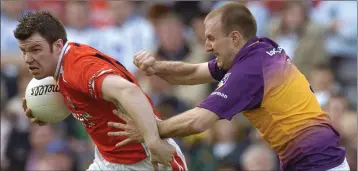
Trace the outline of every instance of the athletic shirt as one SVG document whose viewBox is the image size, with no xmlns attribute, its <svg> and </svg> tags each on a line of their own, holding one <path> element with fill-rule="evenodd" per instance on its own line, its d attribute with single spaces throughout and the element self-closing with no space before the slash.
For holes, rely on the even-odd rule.
<svg viewBox="0 0 358 171">
<path fill-rule="evenodd" d="M 283 168 L 291 166 L 305 170 L 316 167 L 339 164 L 343 162 L 345 153 L 344 149 L 338 147 L 339 135 L 333 128 L 330 123 L 329 116 L 321 108 L 309 83 L 305 77 L 295 66 L 282 48 L 273 41 L 267 38 L 258 38 L 257 37 L 248 41 L 239 52 L 234 59 L 231 70 L 223 70 L 218 67 L 215 59 L 209 62 L 208 65 L 212 77 L 219 81 L 218 88 L 202 102 L 198 107 L 207 109 L 215 113 L 222 119 L 226 119 L 230 120 L 235 115 L 241 113 L 245 116 L 260 133 L 262 137 L 278 154 L 282 163 Z M 315 166 L 298 166 L 301 158 L 302 154 L 309 155 L 309 153 L 324 153 L 323 155 L 328 157 L 323 160 L 319 157 L 306 160 L 315 160 Z M 321 152 L 314 151 L 315 147 L 319 149 L 327 148 Z M 325 138 L 329 138 L 331 142 L 321 142 Z M 327 151 L 328 147 L 333 149 Z"/>
<path fill-rule="evenodd" d="M 65 45 L 59 59 L 55 76 L 58 82 L 60 92 L 64 97 L 66 104 L 71 111 L 73 116 L 78 120 L 82 122 L 87 132 L 90 136 L 105 160 L 115 163 L 130 164 L 138 162 L 144 159 L 149 155 L 144 143 L 131 143 L 117 149 L 115 145 L 127 137 L 114 137 L 106 135 L 109 132 L 120 130 L 107 126 L 108 121 L 124 123 L 120 118 L 113 114 L 112 109 L 119 109 L 125 112 L 119 103 L 116 105 L 103 99 L 101 88 L 105 76 L 112 74 L 118 75 L 139 86 L 134 76 L 127 71 L 126 68 L 114 59 L 87 45 L 72 42 Z M 152 102 L 147 96 L 148 101 L 151 103 L 154 112 L 159 119 L 159 113 L 154 109 Z"/>
</svg>

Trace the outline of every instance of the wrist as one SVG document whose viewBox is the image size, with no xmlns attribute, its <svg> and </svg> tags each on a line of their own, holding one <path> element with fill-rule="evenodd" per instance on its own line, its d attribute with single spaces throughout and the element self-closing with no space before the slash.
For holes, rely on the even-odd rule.
<svg viewBox="0 0 358 171">
<path fill-rule="evenodd" d="M 144 137 L 144 141 L 146 142 L 147 146 L 151 146 L 155 144 L 159 141 L 161 140 L 160 135 L 159 128 L 163 121 L 158 119 L 156 119 L 156 123 L 158 128 L 158 134 L 159 134 L 158 136 L 154 136 Z"/>
<path fill-rule="evenodd" d="M 157 73 L 161 73 L 157 71 L 160 71 L 159 67 L 160 69 L 160 65 L 159 61 L 155 61 L 153 65 L 152 66 L 152 67 L 154 71 L 154 75 L 159 74 Z"/>
<path fill-rule="evenodd" d="M 157 144 L 158 142 L 159 140 L 160 142 L 160 137 L 151 137 L 147 138 L 144 138 L 144 141 L 145 143 L 149 148 Z"/>
</svg>

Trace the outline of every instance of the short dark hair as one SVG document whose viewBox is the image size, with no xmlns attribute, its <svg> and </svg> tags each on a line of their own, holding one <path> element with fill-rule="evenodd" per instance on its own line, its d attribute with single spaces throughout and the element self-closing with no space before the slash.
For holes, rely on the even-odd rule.
<svg viewBox="0 0 358 171">
<path fill-rule="evenodd" d="M 221 17 L 220 19 L 223 29 L 224 33 L 227 35 L 231 33 L 232 31 L 237 30 L 248 40 L 256 36 L 257 30 L 257 25 L 256 21 L 254 17 L 250 11 L 244 4 L 237 2 L 231 2 L 215 9 L 211 12 L 208 14 L 207 18 L 211 18 L 218 15 Z"/>
<path fill-rule="evenodd" d="M 63 43 L 67 43 L 67 35 L 64 27 L 62 23 L 47 11 L 39 11 L 37 12 L 28 12 L 26 13 L 20 18 L 19 23 L 14 31 L 14 35 L 16 39 L 21 40 L 25 40 L 27 39 L 35 33 L 38 33 L 51 45 L 56 41 L 59 39 L 63 39 Z M 51 49 L 52 51 L 52 45 L 51 47 L 50 45 Z"/>
</svg>

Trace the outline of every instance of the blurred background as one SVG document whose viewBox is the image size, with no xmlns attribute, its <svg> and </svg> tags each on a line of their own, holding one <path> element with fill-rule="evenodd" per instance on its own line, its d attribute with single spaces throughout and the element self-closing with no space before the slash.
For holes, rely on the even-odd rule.
<svg viewBox="0 0 358 171">
<path fill-rule="evenodd" d="M 86 170 L 94 158 L 93 145 L 82 125 L 72 117 L 68 117 L 64 122 L 39 127 L 31 124 L 25 116 L 21 106 L 25 88 L 31 77 L 23 64 L 16 40 L 13 36 L 13 31 L 21 14 L 30 10 L 48 10 L 65 24 L 69 40 L 90 45 L 117 59 L 130 71 L 135 74 L 140 83 L 153 100 L 164 119 L 194 107 L 213 91 L 216 85 L 172 86 L 155 76 L 148 78 L 138 71 L 132 63 L 132 57 L 137 51 L 145 49 L 154 53 L 162 60 L 177 60 L 193 63 L 206 62 L 214 57 L 204 51 L 205 38 L 203 21 L 207 13 L 226 2 L 220 1 L 163 2 L 95 1 L 1 1 L 1 170 L 15 171 L 28 170 Z M 323 109 L 331 116 L 334 127 L 341 133 L 341 142 L 347 151 L 347 158 L 352 170 L 357 170 L 357 9 L 357 1 L 299 1 L 295 2 L 273 1 L 243 1 L 256 18 L 258 26 L 258 35 L 272 38 L 279 43 L 310 82 Z M 277 170 L 279 163 L 275 154 L 261 139 L 248 121 L 242 115 L 238 115 L 231 121 L 221 120 L 211 129 L 203 133 L 176 140 L 185 154 L 190 170 L 226 171 L 253 170 Z"/>
</svg>

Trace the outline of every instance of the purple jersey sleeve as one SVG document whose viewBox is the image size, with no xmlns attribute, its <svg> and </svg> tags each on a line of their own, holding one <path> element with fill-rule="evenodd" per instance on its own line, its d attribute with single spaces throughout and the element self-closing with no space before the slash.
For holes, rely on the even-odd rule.
<svg viewBox="0 0 358 171">
<path fill-rule="evenodd" d="M 259 107 L 261 103 L 263 97 L 264 91 L 264 86 L 263 73 L 261 63 L 260 56 L 252 56 L 238 63 L 234 64 L 233 68 L 226 73 L 223 78 L 219 83 L 218 88 L 207 97 L 198 107 L 204 108 L 211 111 L 215 113 L 222 119 L 226 119 L 230 120 L 235 115 L 243 111 L 253 109 Z"/>
<path fill-rule="evenodd" d="M 211 74 L 211 75 L 215 80 L 220 81 L 224 76 L 224 75 L 228 72 L 224 70 L 219 68 L 217 65 L 216 59 L 212 59 L 214 60 L 210 60 L 208 63 L 209 70 Z"/>
</svg>

